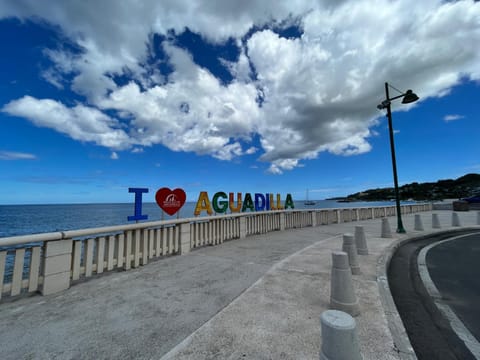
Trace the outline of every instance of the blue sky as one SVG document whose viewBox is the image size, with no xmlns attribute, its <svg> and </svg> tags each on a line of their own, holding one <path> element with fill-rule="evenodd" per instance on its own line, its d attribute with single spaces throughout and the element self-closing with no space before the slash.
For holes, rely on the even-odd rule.
<svg viewBox="0 0 480 360">
<path fill-rule="evenodd" d="M 369 188 L 392 186 L 392 172 L 386 115 L 375 108 L 384 98 L 384 81 L 403 91 L 412 88 L 421 100 L 409 106 L 395 101 L 393 117 L 400 183 L 434 181 L 480 171 L 478 143 L 480 54 L 476 44 L 480 38 L 480 3 L 471 1 L 325 1 L 234 1 L 210 2 L 190 0 L 130 2 L 103 1 L 65 2 L 16 0 L 2 2 L 0 9 L 0 37 L 3 48 L 0 67 L 0 204 L 133 202 L 129 187 L 149 187 L 145 201 L 154 201 L 154 193 L 159 187 L 184 188 L 189 201 L 195 201 L 200 191 L 292 193 L 294 199 L 303 199 L 308 188 L 312 199 L 346 195 Z"/>
</svg>

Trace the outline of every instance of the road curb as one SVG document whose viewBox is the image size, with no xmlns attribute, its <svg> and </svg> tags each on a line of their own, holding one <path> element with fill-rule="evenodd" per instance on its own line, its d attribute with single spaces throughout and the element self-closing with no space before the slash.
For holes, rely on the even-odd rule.
<svg viewBox="0 0 480 360">
<path fill-rule="evenodd" d="M 387 272 L 391 259 L 397 249 L 406 243 L 422 237 L 398 239 L 388 246 L 386 250 L 382 253 L 377 262 L 377 283 L 381 302 L 393 340 L 399 356 L 401 360 L 416 360 L 417 358 L 409 339 L 402 321 L 398 312 L 391 293 L 388 281 Z"/>
</svg>

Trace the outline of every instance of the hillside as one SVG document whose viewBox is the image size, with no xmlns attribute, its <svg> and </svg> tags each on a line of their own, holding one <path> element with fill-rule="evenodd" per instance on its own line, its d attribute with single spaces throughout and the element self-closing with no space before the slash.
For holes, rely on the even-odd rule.
<svg viewBox="0 0 480 360">
<path fill-rule="evenodd" d="M 430 200 L 453 199 L 458 199 L 480 194 L 480 174 L 468 174 L 454 180 L 450 179 L 429 183 L 413 183 L 404 185 L 399 188 L 400 200 Z M 346 201 L 379 201 L 395 199 L 394 187 L 389 188 L 383 188 L 371 189 L 349 195 L 345 198 L 335 198 L 335 200 Z"/>
</svg>

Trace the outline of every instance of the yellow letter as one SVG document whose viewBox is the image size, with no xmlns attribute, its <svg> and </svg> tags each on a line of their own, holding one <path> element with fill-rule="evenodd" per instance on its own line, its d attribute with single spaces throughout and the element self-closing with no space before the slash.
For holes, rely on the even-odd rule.
<svg viewBox="0 0 480 360">
<path fill-rule="evenodd" d="M 275 207 L 274 202 L 274 197 L 272 196 L 275 196 L 271 193 L 269 194 L 270 208 L 272 210 L 277 210 L 277 207 Z"/>
<path fill-rule="evenodd" d="M 206 211 L 210 216 L 213 213 L 210 202 L 208 197 L 208 193 L 204 191 L 203 191 L 201 192 L 200 192 L 198 200 L 195 208 L 194 215 L 196 216 L 200 215 L 201 211 Z"/>
<path fill-rule="evenodd" d="M 285 209 L 284 208 L 281 203 L 281 198 L 280 194 L 277 193 L 277 201 L 276 208 L 279 210 Z"/>
</svg>

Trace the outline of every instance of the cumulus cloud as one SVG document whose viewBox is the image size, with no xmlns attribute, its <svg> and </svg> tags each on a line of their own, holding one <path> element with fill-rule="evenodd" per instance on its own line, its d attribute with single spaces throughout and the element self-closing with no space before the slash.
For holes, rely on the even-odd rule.
<svg viewBox="0 0 480 360">
<path fill-rule="evenodd" d="M 0 160 L 32 160 L 37 158 L 36 155 L 28 153 L 19 152 L 5 151 L 0 151 Z"/>
<path fill-rule="evenodd" d="M 459 120 L 464 118 L 464 116 L 462 115 L 456 114 L 452 114 L 450 115 L 445 115 L 443 119 L 444 119 L 445 122 L 449 122 Z"/>
<path fill-rule="evenodd" d="M 296 159 L 284 159 L 280 160 L 274 160 L 272 164 L 270 166 L 267 171 L 273 174 L 282 174 L 284 169 L 285 170 L 291 170 L 296 167 L 299 166 L 299 161 Z"/>
<path fill-rule="evenodd" d="M 129 145 L 129 136 L 121 129 L 119 129 L 119 123 L 97 109 L 79 104 L 71 108 L 67 107 L 61 103 L 50 99 L 37 99 L 30 96 L 25 96 L 17 100 L 11 101 L 1 109 L 8 114 L 26 118 L 37 126 L 51 128 L 67 135 L 76 140 L 93 142 L 99 145 L 114 149 L 126 149 Z"/>
<path fill-rule="evenodd" d="M 438 0 L 373 1 L 369 0 L 321 1 L 306 0 L 286 1 L 218 1 L 204 2 L 192 0 L 142 1 L 103 1 L 101 6 L 92 1 L 50 3 L 46 7 L 43 1 L 11 0 L 0 4 L 0 17 L 10 17 L 43 19 L 57 26 L 81 50 L 73 52 L 64 48 L 46 49 L 44 54 L 52 63 L 51 68 L 42 71 L 41 76 L 59 89 L 66 88 L 86 97 L 86 102 L 70 107 L 54 99 L 36 99 L 26 95 L 3 106 L 5 112 L 28 119 L 38 126 L 50 127 L 77 140 L 93 142 L 116 151 L 161 144 L 175 151 L 188 151 L 228 160 L 247 154 L 258 153 L 260 159 L 271 164 L 268 171 L 276 175 L 302 165 L 301 160 L 314 159 L 323 151 L 343 156 L 351 156 L 371 151 L 370 139 L 381 115 L 375 107 L 383 98 L 383 82 L 388 81 L 403 90 L 411 87 L 422 99 L 446 95 L 452 87 L 464 79 L 480 80 L 480 54 L 474 45 L 480 36 L 480 3 L 469 0 L 450 2 Z M 175 36 L 187 28 L 209 43 L 220 45 L 233 38 L 238 47 L 238 60 L 218 59 L 234 79 L 226 82 L 195 62 L 191 53 L 176 43 Z M 301 36 L 282 37 L 278 31 L 293 25 L 299 28 Z M 166 57 L 152 62 L 149 57 L 160 50 Z M 158 63 L 170 65 L 171 73 L 161 73 Z M 256 150 L 251 141 L 259 136 L 261 149 Z M 164 36 L 161 45 L 153 41 L 153 34 Z M 122 76 L 129 80 L 118 85 L 114 76 Z M 402 107 L 409 110 L 418 103 Z M 395 103 L 394 111 L 402 109 Z"/>
</svg>

